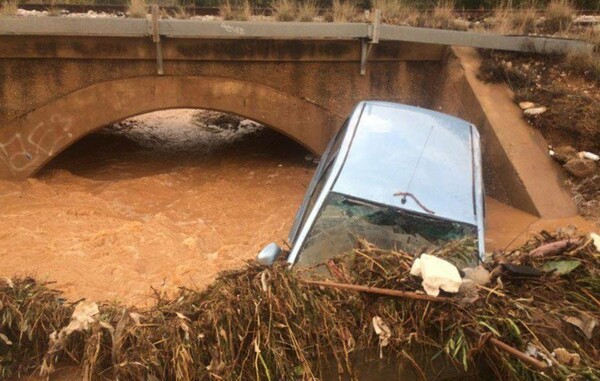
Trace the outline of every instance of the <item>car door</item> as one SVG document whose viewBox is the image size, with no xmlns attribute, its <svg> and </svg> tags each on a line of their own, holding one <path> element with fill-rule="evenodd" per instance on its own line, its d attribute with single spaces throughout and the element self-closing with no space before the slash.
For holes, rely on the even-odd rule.
<svg viewBox="0 0 600 381">
<path fill-rule="evenodd" d="M 348 128 L 349 119 L 347 119 L 330 142 L 326 150 L 322 156 L 312 179 L 310 183 L 300 208 L 297 213 L 291 230 L 288 239 L 290 244 L 293 245 L 301 228 L 304 224 L 308 215 L 314 206 L 316 200 L 328 178 L 331 171 L 332 165 L 339 152 L 340 147 Z"/>
</svg>

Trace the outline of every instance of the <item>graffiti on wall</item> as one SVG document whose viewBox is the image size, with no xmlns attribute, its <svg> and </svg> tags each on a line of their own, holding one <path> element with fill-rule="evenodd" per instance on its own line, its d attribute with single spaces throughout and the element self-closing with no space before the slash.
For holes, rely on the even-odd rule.
<svg viewBox="0 0 600 381">
<path fill-rule="evenodd" d="M 43 161 L 54 155 L 68 142 L 73 138 L 72 127 L 73 122 L 71 118 L 66 118 L 59 114 L 55 114 L 45 122 L 43 121 L 38 123 L 28 132 L 19 132 L 4 141 L 0 141 L 0 159 L 11 171 L 16 173 L 26 171 L 36 167 Z"/>
</svg>

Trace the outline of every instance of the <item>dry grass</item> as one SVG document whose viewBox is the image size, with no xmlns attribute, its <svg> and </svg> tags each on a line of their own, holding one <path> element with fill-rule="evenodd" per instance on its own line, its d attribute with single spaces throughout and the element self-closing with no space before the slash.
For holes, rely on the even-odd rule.
<svg viewBox="0 0 600 381">
<path fill-rule="evenodd" d="M 454 12 L 455 4 L 453 0 L 439 0 L 433 10 L 432 14 L 425 19 L 424 26 L 429 28 L 446 29 L 454 29 L 456 16 Z"/>
<path fill-rule="evenodd" d="M 414 7 L 409 5 L 403 0 L 374 0 L 372 8 L 373 10 L 378 9 L 382 11 L 382 21 L 391 24 L 399 24 L 415 26 L 419 24 L 420 12 Z"/>
<path fill-rule="evenodd" d="M 350 0 L 333 0 L 331 12 L 326 16 L 327 21 L 340 22 L 351 22 L 355 20 L 357 13 L 357 9 L 354 3 Z"/>
<path fill-rule="evenodd" d="M 565 57 L 565 67 L 574 73 L 600 84 L 600 54 L 586 53 L 571 53 Z"/>
<path fill-rule="evenodd" d="M 241 1 L 231 0 L 225 0 L 220 3 L 219 8 L 220 14 L 224 20 L 229 20 L 246 21 L 250 19 L 252 15 L 252 9 L 248 0 Z"/>
<path fill-rule="evenodd" d="M 545 12 L 545 16 L 544 27 L 548 33 L 566 33 L 571 27 L 573 19 L 575 16 L 576 12 L 574 7 L 570 0 L 552 0 L 548 5 Z"/>
<path fill-rule="evenodd" d="M 81 363 L 86 379 L 153 380 L 311 380 L 324 378 L 320 371 L 326 367 L 339 371 L 341 380 L 358 371 L 353 354 L 364 350 L 383 356 L 378 365 L 395 365 L 395 354 L 405 353 L 419 375 L 423 363 L 411 359 L 410 343 L 420 345 L 431 355 L 442 356 L 458 369 L 471 370 L 483 379 L 520 380 L 594 380 L 600 377 L 600 362 L 595 354 L 597 339 L 589 340 L 577 328 L 563 320 L 568 317 L 600 320 L 600 311 L 594 301 L 600 290 L 599 260 L 593 242 L 585 237 L 573 237 L 574 245 L 555 255 L 544 257 L 531 256 L 530 252 L 541 245 L 567 238 L 562 232 L 556 235 L 543 232 L 516 251 L 499 253 L 484 265 L 503 281 L 492 280 L 491 288 L 475 289 L 431 302 L 408 298 L 377 296 L 307 284 L 303 279 L 312 274 L 309 270 L 289 271 L 287 263 L 279 260 L 271 269 L 251 263 L 241 270 L 225 272 L 206 290 L 182 289 L 173 300 L 156 290 L 157 302 L 153 307 L 141 310 L 112 304 L 101 304 L 88 327 L 75 332 L 55 335 L 58 339 L 49 343 L 49 334 L 66 326 L 74 307 L 60 301 L 60 295 L 30 279 L 0 280 L 0 300 L 3 304 L 0 322 L 0 378 L 34 370 L 44 359 L 49 374 L 58 360 L 70 358 Z M 422 289 L 421 280 L 410 274 L 413 254 L 381 250 L 361 240 L 353 255 L 334 258 L 320 274 L 338 282 L 391 289 L 413 294 Z M 487 335 L 493 335 L 522 352 L 531 344 L 547 356 L 558 347 L 580 355 L 580 365 L 562 365 L 556 362 L 543 375 L 486 342 Z M 542 277 L 523 280 L 501 269 L 500 262 L 527 265 L 539 269 L 556 260 L 578 261 L 579 266 L 568 275 L 546 274 Z M 474 241 L 467 239 L 448 244 L 431 253 L 455 264 L 473 261 Z M 375 316 L 385 325 L 389 333 L 385 346 L 372 326 Z"/>
<path fill-rule="evenodd" d="M 274 20 L 286 22 L 295 20 L 297 12 L 297 7 L 293 0 L 275 0 L 272 5 Z"/>
<path fill-rule="evenodd" d="M 179 4 L 173 12 L 173 18 L 178 19 L 189 19 L 190 17 L 185 7 Z"/>
<path fill-rule="evenodd" d="M 318 16 L 320 8 L 314 0 L 307 0 L 303 2 L 298 6 L 298 20 L 302 22 L 309 22 L 313 21 Z"/>
<path fill-rule="evenodd" d="M 533 33 L 535 30 L 537 18 L 537 9 L 535 0 L 521 4 L 521 6 L 517 8 L 513 7 L 513 3 L 512 0 L 507 0 L 502 2 L 494 9 L 494 17 L 495 21 L 494 28 L 495 32 L 503 34 L 524 34 Z"/>
<path fill-rule="evenodd" d="M 129 17 L 134 18 L 146 18 L 148 11 L 148 5 L 146 0 L 131 0 L 129 4 L 127 13 Z"/>
<path fill-rule="evenodd" d="M 18 12 L 18 1 L 16 0 L 5 0 L 1 3 L 0 10 L 0 16 L 16 16 Z"/>
</svg>

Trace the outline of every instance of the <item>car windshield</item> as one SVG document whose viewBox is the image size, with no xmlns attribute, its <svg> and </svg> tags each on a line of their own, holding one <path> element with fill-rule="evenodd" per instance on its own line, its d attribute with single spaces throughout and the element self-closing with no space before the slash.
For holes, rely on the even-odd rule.
<svg viewBox="0 0 600 381">
<path fill-rule="evenodd" d="M 358 239 L 363 238 L 382 249 L 400 250 L 414 254 L 419 254 L 441 246 L 445 243 L 467 237 L 477 238 L 476 226 L 408 212 L 398 208 L 374 204 L 332 192 L 328 196 L 300 251 L 297 264 L 302 267 L 311 266 L 323 263 L 331 257 L 351 251 L 356 245 Z"/>
</svg>

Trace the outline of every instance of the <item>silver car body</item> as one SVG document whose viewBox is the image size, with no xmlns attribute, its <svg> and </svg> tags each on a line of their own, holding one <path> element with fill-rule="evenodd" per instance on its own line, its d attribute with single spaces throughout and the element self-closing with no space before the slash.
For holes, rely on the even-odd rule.
<svg viewBox="0 0 600 381">
<path fill-rule="evenodd" d="M 418 214 L 428 215 L 438 219 L 454 221 L 474 226 L 477 230 L 479 257 L 484 258 L 484 201 L 481 164 L 480 137 L 476 127 L 465 121 L 445 114 L 411 106 L 387 102 L 367 101 L 358 104 L 349 118 L 329 145 L 321 160 L 294 222 L 289 238 L 292 249 L 288 258 L 289 264 L 294 264 L 297 260 L 304 242 L 321 209 L 328 194 L 333 192 Z M 411 197 L 399 197 L 397 192 L 403 192 Z"/>
</svg>

